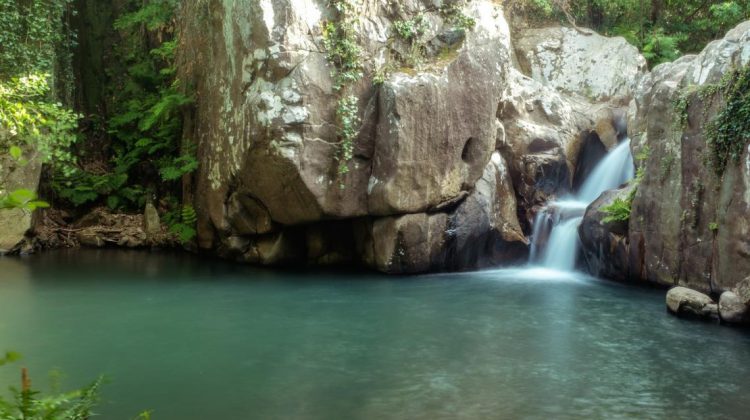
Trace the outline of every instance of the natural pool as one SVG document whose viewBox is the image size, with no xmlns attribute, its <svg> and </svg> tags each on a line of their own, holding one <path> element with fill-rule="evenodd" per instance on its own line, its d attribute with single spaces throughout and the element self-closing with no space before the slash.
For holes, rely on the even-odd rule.
<svg viewBox="0 0 750 420">
<path fill-rule="evenodd" d="M 263 270 L 185 255 L 114 251 L 52 252 L 20 259 L 0 258 L 0 351 L 12 349 L 22 353 L 37 387 L 44 387 L 49 370 L 63 370 L 67 388 L 83 385 L 103 372 L 109 377 L 99 411 L 102 419 L 129 419 L 145 409 L 153 409 L 154 419 L 283 419 L 626 418 L 745 418 L 750 408 L 750 334 L 740 330 L 678 319 L 665 314 L 664 291 L 619 285 L 590 278 L 513 270 L 387 278 L 373 273 L 285 272 Z M 18 365 L 0 368 L 1 388 L 18 383 Z"/>
</svg>

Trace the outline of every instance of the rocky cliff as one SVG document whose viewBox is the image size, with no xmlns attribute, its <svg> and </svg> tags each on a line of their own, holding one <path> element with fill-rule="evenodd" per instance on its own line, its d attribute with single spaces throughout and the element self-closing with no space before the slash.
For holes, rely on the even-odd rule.
<svg viewBox="0 0 750 420">
<path fill-rule="evenodd" d="M 628 192 L 613 192 L 594 203 L 588 210 L 581 232 L 588 264 L 594 274 L 666 285 L 680 285 L 717 295 L 734 287 L 750 274 L 750 152 L 747 146 L 748 140 L 739 127 L 747 121 L 748 65 L 750 61 L 750 21 L 730 31 L 723 39 L 711 43 L 698 55 L 684 57 L 674 62 L 658 66 L 639 82 L 631 107 L 629 130 L 642 176 L 633 199 L 629 224 L 615 226 L 603 222 L 601 209 L 618 195 L 627 198 Z"/>
<path fill-rule="evenodd" d="M 462 1 L 408 0 L 395 5 L 390 1 L 257 0 L 189 2 L 182 11 L 180 65 L 181 80 L 196 91 L 197 105 L 190 117 L 185 140 L 196 144 L 201 163 L 195 182 L 195 205 L 199 215 L 199 246 L 228 258 L 255 263 L 360 263 L 385 272 L 414 272 L 465 269 L 523 261 L 528 253 L 529 224 L 537 205 L 572 188 L 585 149 L 612 147 L 623 134 L 622 111 L 645 68 L 643 57 L 623 40 L 558 28 L 525 31 L 513 39 L 499 3 L 487 0 Z M 356 43 L 355 63 L 342 63 L 331 47 L 350 48 Z M 342 65 L 362 74 L 339 87 Z M 351 146 L 346 146 L 346 123 L 356 128 Z M 342 113 L 342 105 L 353 105 L 354 112 Z M 348 39 L 330 39 L 343 33 Z"/>
</svg>

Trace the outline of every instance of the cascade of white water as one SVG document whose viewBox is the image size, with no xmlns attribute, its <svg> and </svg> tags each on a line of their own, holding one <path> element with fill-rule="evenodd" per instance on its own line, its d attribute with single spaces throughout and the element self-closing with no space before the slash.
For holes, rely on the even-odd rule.
<svg viewBox="0 0 750 420">
<path fill-rule="evenodd" d="M 579 248 L 578 228 L 583 219 L 586 207 L 604 192 L 613 189 L 634 178 L 635 172 L 634 162 L 630 149 L 630 140 L 626 140 L 616 147 L 599 163 L 585 181 L 576 195 L 571 199 L 549 203 L 536 217 L 534 221 L 530 261 L 543 267 L 569 271 L 574 270 Z"/>
<path fill-rule="evenodd" d="M 562 270 L 572 270 L 575 266 L 577 255 L 579 238 L 578 233 L 578 227 L 584 217 L 580 216 L 574 217 L 556 225 L 551 231 L 549 241 L 545 250 L 542 264 L 544 267 Z"/>
<path fill-rule="evenodd" d="M 633 158 L 630 149 L 630 140 L 626 140 L 619 145 L 606 156 L 594 169 L 585 181 L 576 196 L 577 200 L 589 204 L 595 200 L 605 191 L 613 189 L 632 179 L 635 174 L 635 168 Z"/>
</svg>

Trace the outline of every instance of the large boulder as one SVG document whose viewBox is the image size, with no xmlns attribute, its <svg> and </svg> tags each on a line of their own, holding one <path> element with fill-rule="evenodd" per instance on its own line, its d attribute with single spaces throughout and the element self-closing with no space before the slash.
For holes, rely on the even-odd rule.
<svg viewBox="0 0 750 420">
<path fill-rule="evenodd" d="M 668 310 L 672 313 L 677 315 L 713 319 L 718 319 L 718 306 L 709 296 L 694 290 L 687 288 L 678 286 L 669 290 L 666 296 L 666 302 Z"/>
<path fill-rule="evenodd" d="M 722 96 L 713 88 L 730 70 L 742 68 L 750 63 L 750 22 L 745 22 L 728 33 L 724 39 L 710 43 L 698 56 L 686 56 L 674 62 L 658 66 L 639 83 L 632 107 L 629 129 L 636 154 L 646 157 L 640 164 L 644 175 L 633 201 L 629 231 L 629 240 L 632 252 L 628 263 L 630 275 L 635 278 L 666 285 L 682 285 L 701 291 L 717 293 L 731 289 L 738 280 L 750 275 L 750 220 L 746 217 L 750 204 L 750 154 L 746 148 L 736 163 L 731 161 L 721 177 L 710 163 L 711 147 L 707 140 L 706 127 L 723 107 Z"/>
<path fill-rule="evenodd" d="M 395 273 L 399 272 L 414 273 L 430 271 L 461 270 L 523 261 L 528 253 L 528 242 L 523 234 L 516 213 L 517 207 L 507 166 L 501 155 L 495 152 L 482 177 L 477 183 L 475 190 L 460 202 L 431 214 L 423 213 L 377 219 L 364 225 L 359 232 L 363 236 L 361 254 L 366 265 L 384 272 Z"/>
<path fill-rule="evenodd" d="M 515 49 L 521 68 L 534 79 L 561 92 L 583 96 L 593 101 L 601 101 L 606 100 L 623 103 L 629 101 L 638 79 L 643 75 L 647 67 L 646 61 L 636 48 L 630 44 L 623 38 L 607 38 L 589 30 L 584 31 L 572 28 L 551 27 L 538 29 L 529 29 L 522 31 L 514 43 Z"/>
</svg>

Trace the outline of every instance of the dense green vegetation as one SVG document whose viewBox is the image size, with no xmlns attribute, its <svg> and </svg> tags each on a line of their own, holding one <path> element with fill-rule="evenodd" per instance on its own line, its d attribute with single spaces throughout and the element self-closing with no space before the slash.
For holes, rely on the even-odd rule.
<svg viewBox="0 0 750 420">
<path fill-rule="evenodd" d="M 53 171 L 68 174 L 73 171 L 75 159 L 69 149 L 76 140 L 77 123 L 79 116 L 59 102 L 52 86 L 56 80 L 64 80 L 69 73 L 70 48 L 74 45 L 74 38 L 69 31 L 64 16 L 71 6 L 72 0 L 22 1 L 13 0 L 0 0 L 0 154 L 8 154 L 5 165 L 26 166 L 31 160 L 48 163 Z M 0 208 L 21 208 L 29 210 L 46 206 L 46 202 L 38 201 L 32 185 L 9 192 L 6 179 L 0 179 Z M 3 168 L 7 172 L 14 168 Z"/>
<path fill-rule="evenodd" d="M 506 5 L 515 13 L 533 21 L 563 20 L 578 26 L 592 28 L 605 35 L 622 36 L 639 48 L 652 66 L 667 61 L 671 61 L 685 53 L 699 52 L 709 41 L 722 37 L 724 33 L 743 20 L 750 18 L 750 0 L 713 1 L 696 0 L 507 0 Z"/>
<path fill-rule="evenodd" d="M 191 150 L 182 147 L 182 117 L 181 108 L 191 103 L 191 99 L 183 93 L 175 76 L 174 57 L 178 40 L 175 31 L 174 14 L 179 2 L 175 0 L 158 0 L 145 3 L 133 1 L 128 13 L 122 14 L 112 29 L 117 31 L 119 39 L 112 65 L 111 84 L 108 90 L 110 109 L 107 115 L 90 117 L 96 128 L 94 135 L 104 136 L 109 140 L 108 161 L 93 162 L 70 175 L 54 178 L 52 185 L 61 197 L 76 206 L 103 201 L 112 209 L 125 210 L 138 210 L 153 196 L 164 200 L 170 208 L 179 202 L 179 180 L 198 166 Z M 114 74 L 118 70 L 124 70 L 122 74 Z"/>
<path fill-rule="evenodd" d="M 113 210 L 140 211 L 148 200 L 157 199 L 176 233 L 184 239 L 194 236 L 194 231 L 188 222 L 194 222 L 193 209 L 181 207 L 181 178 L 197 168 L 197 162 L 190 147 L 182 145 L 182 108 L 191 103 L 175 76 L 174 56 L 178 40 L 173 19 L 180 0 L 129 1 L 125 11 L 110 29 L 118 39 L 107 69 L 111 83 L 106 87 L 107 111 L 104 115 L 80 115 L 61 102 L 73 85 L 70 65 L 76 37 L 68 22 L 70 16 L 76 13 L 72 0 L 0 0 L 0 149 L 9 151 L 14 165 L 24 165 L 33 158 L 45 163 L 54 201 L 76 207 L 106 204 Z M 31 190 L 5 191 L 4 182 L 0 187 L 0 207 L 23 207 L 30 210 L 43 205 Z M 105 138 L 104 145 L 89 141 L 91 137 Z M 88 130 L 78 131 L 81 119 Z"/>
</svg>

